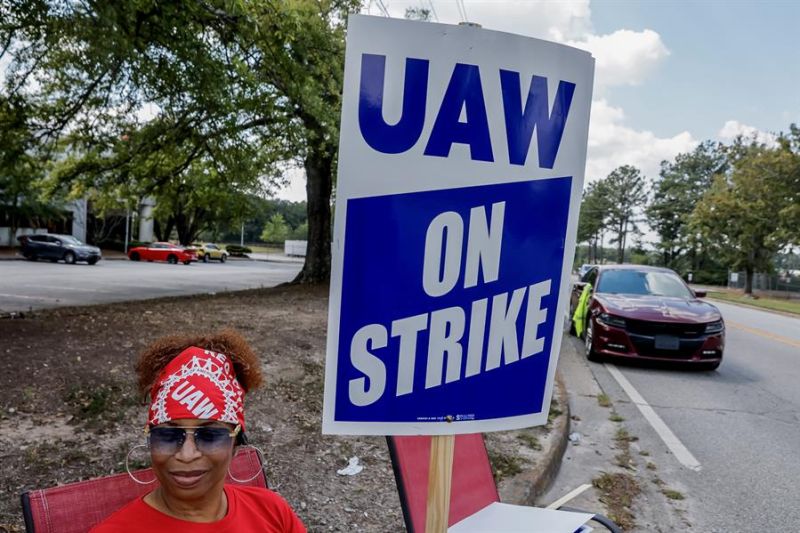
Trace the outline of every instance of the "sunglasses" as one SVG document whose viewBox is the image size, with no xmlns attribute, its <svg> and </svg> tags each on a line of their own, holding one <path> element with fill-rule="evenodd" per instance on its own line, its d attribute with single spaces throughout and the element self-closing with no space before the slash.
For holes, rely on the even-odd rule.
<svg viewBox="0 0 800 533">
<path fill-rule="evenodd" d="M 187 438 L 187 433 L 191 433 L 195 447 L 203 454 L 213 454 L 230 449 L 231 441 L 241 432 L 241 426 L 237 425 L 234 429 L 216 426 L 199 426 L 195 427 L 173 426 L 162 426 L 144 429 L 147 436 L 150 448 L 153 453 L 164 455 L 173 455 L 181 449 Z"/>
</svg>

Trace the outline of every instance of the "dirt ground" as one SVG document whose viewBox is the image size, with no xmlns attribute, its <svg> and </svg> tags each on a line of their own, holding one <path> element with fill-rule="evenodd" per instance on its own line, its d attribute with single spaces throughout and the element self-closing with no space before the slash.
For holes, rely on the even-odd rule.
<svg viewBox="0 0 800 533">
<path fill-rule="evenodd" d="M 146 408 L 134 391 L 133 364 L 141 350 L 157 336 L 174 333 L 204 333 L 230 326 L 240 330 L 261 356 L 267 383 L 246 398 L 249 440 L 266 451 L 268 484 L 287 499 L 311 531 L 388 532 L 405 530 L 385 438 L 322 436 L 321 422 L 328 288 L 292 286 L 205 296 L 175 298 L 38 312 L 18 318 L 0 318 L 0 519 L 0 532 L 24 532 L 19 497 L 23 491 L 125 471 L 124 458 L 131 447 L 142 443 Z M 544 427 L 518 434 L 509 432 L 488 442 L 499 478 L 510 478 L 531 462 L 547 432 Z M 366 468 L 354 477 L 336 475 L 356 455 Z"/>
</svg>

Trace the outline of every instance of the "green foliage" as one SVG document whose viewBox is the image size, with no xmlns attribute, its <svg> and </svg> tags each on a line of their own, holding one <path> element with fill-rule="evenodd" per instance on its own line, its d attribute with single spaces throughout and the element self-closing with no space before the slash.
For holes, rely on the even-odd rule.
<svg viewBox="0 0 800 533">
<path fill-rule="evenodd" d="M 791 149 L 791 143 L 785 143 L 775 149 L 752 143 L 746 146 L 734 146 L 733 159 L 730 173 L 716 177 L 712 185 L 695 208 L 691 216 L 691 228 L 716 250 L 733 268 L 743 269 L 747 276 L 745 293 L 752 293 L 752 274 L 757 271 L 771 271 L 773 258 L 782 249 L 798 238 L 798 229 L 793 224 L 795 205 L 800 198 L 800 155 Z"/>
<path fill-rule="evenodd" d="M 285 162 L 303 163 L 309 182 L 309 255 L 303 278 L 309 281 L 326 281 L 330 266 L 330 198 L 336 162 L 347 13 L 360 8 L 357 0 L 209 1 L 79 3 L 44 0 L 35 3 L 19 2 L 0 5 L 0 53 L 12 52 L 12 62 L 7 73 L 4 94 L 21 96 L 38 103 L 32 127 L 52 165 L 44 188 L 47 194 L 89 198 L 98 205 L 118 201 L 133 203 L 146 196 L 158 200 L 157 231 L 163 239 L 176 231 L 181 242 L 188 243 L 204 230 L 218 233 L 218 224 L 247 220 L 247 197 L 267 193 L 280 181 Z"/>
<path fill-rule="evenodd" d="M 624 262 L 624 253 L 628 232 L 638 232 L 636 221 L 637 214 L 647 197 L 644 178 L 639 169 L 629 165 L 624 165 L 612 171 L 603 182 L 603 188 L 608 207 L 606 222 L 609 228 L 615 235 L 611 242 L 617 242 L 617 259 L 618 264 Z"/>
<path fill-rule="evenodd" d="M 432 13 L 430 9 L 422 7 L 416 6 L 412 6 L 406 8 L 404 15 L 406 19 L 422 21 L 430 21 Z"/>
<path fill-rule="evenodd" d="M 647 207 L 646 212 L 650 226 L 658 233 L 660 239 L 656 246 L 662 256 L 662 264 L 683 273 L 690 271 L 696 273 L 701 270 L 719 270 L 703 242 L 689 227 L 690 216 L 696 205 L 713 183 L 714 176 L 725 172 L 729 166 L 725 146 L 707 141 L 700 144 L 690 153 L 678 154 L 673 162 L 662 162 L 660 174 L 653 187 L 652 200 Z"/>
<path fill-rule="evenodd" d="M 282 215 L 276 213 L 266 223 L 261 234 L 260 239 L 265 242 L 276 243 L 282 243 L 289 237 L 289 228 Z"/>
<path fill-rule="evenodd" d="M 231 256 L 237 257 L 241 257 L 247 254 L 252 253 L 252 249 L 246 246 L 242 246 L 233 244 L 230 244 L 225 247 L 226 251 L 228 251 Z"/>
</svg>

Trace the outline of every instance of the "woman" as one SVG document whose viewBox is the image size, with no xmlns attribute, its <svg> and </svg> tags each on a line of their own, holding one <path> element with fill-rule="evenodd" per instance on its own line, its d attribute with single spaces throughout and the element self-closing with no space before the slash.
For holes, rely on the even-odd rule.
<svg viewBox="0 0 800 533">
<path fill-rule="evenodd" d="M 258 359 L 246 341 L 236 332 L 227 330 L 215 335 L 196 337 L 170 336 L 157 340 L 142 355 L 136 366 L 140 392 L 150 398 L 148 422 L 145 430 L 154 473 L 159 483 L 155 490 L 125 506 L 93 529 L 94 533 L 146 532 L 151 533 L 204 532 L 250 532 L 301 533 L 307 530 L 282 497 L 266 489 L 225 484 L 226 474 L 237 447 L 246 443 L 243 401 L 245 393 L 259 386 L 263 380 Z"/>
</svg>

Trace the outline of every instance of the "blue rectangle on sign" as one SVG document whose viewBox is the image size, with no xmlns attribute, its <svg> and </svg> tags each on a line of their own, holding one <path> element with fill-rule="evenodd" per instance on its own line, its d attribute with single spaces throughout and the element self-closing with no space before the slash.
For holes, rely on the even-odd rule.
<svg viewBox="0 0 800 533">
<path fill-rule="evenodd" d="M 494 419 L 541 412 L 554 332 L 558 324 L 556 309 L 562 276 L 572 177 L 353 199 L 347 201 L 334 420 L 357 422 L 431 422 Z"/>
</svg>

